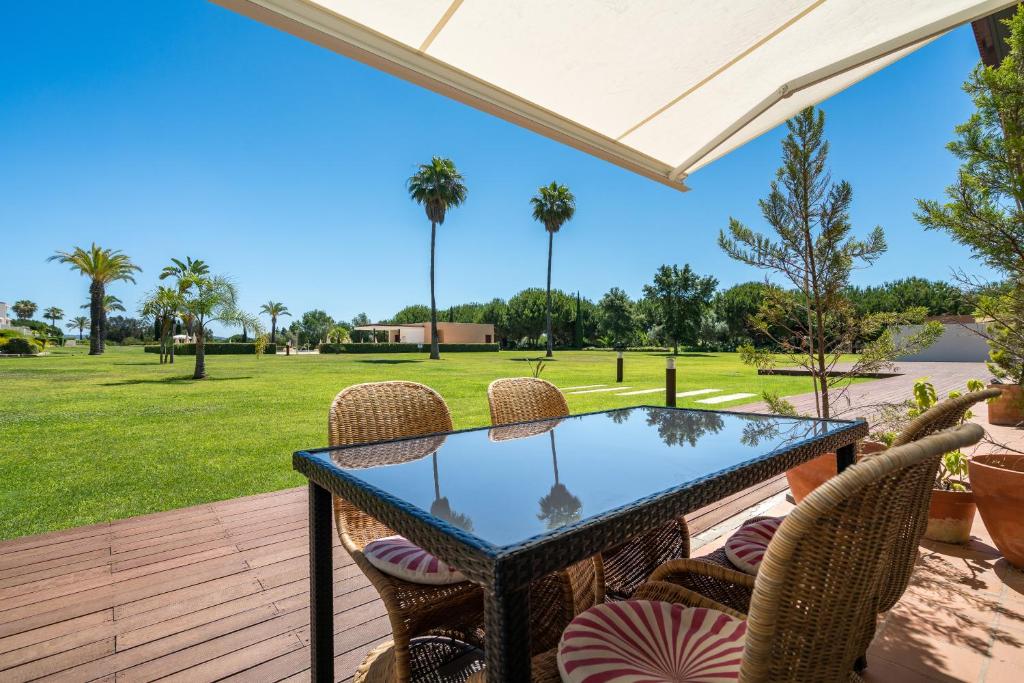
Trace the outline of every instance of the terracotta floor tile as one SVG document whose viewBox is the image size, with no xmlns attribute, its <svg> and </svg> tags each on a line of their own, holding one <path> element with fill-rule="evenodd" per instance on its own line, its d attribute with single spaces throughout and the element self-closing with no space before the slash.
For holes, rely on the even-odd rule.
<svg viewBox="0 0 1024 683">
<path fill-rule="evenodd" d="M 990 650 L 990 628 L 970 622 L 965 622 L 952 610 L 931 607 L 921 608 L 900 603 L 887 615 L 883 626 L 868 652 L 868 661 L 880 658 L 933 677 L 950 677 L 956 680 L 976 681 L 985 664 Z"/>
<path fill-rule="evenodd" d="M 996 596 L 1003 592 L 1003 583 L 996 570 L 1001 558 L 966 547 L 929 543 L 927 547 L 922 546 L 920 559 L 908 589 L 932 593 L 937 589 L 945 589 L 985 593 Z"/>
<path fill-rule="evenodd" d="M 1019 638 L 1015 640 L 1005 640 L 997 638 L 992 647 L 992 657 L 987 669 L 985 683 L 1017 683 L 1023 679 L 1022 669 L 1024 669 L 1024 631 L 1018 633 Z"/>
<path fill-rule="evenodd" d="M 957 679 L 941 674 L 931 675 L 911 669 L 879 657 L 869 658 L 869 666 L 861 675 L 865 683 L 932 683 L 936 681 L 949 682 L 957 681 Z"/>
</svg>

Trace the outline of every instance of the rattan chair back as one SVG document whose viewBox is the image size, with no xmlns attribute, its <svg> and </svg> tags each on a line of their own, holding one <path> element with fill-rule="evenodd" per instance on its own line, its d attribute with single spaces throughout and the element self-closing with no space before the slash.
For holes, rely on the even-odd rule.
<svg viewBox="0 0 1024 683">
<path fill-rule="evenodd" d="M 908 586 L 917 560 L 919 544 L 927 528 L 929 506 L 939 463 L 937 458 L 932 464 L 915 469 L 916 475 L 909 485 L 911 490 L 911 500 L 894 541 L 888 550 L 890 556 L 889 571 L 881 590 L 879 611 L 888 611 L 899 601 Z M 924 412 L 909 423 L 894 440 L 893 447 L 901 446 L 918 440 L 926 436 L 957 426 L 971 407 L 980 402 L 999 395 L 999 389 L 986 389 L 943 400 Z"/>
<path fill-rule="evenodd" d="M 548 381 L 537 378 L 522 377 L 520 378 L 506 378 L 494 380 L 488 387 L 488 398 L 492 425 L 496 426 L 527 421 L 564 417 L 569 415 L 569 409 L 565 398 L 561 391 Z"/>
<path fill-rule="evenodd" d="M 920 468 L 930 468 L 945 453 L 977 442 L 984 432 L 979 425 L 968 424 L 866 458 L 817 488 L 788 515 L 769 545 L 759 570 L 748 615 L 748 627 L 740 677 L 740 681 L 837 681 L 849 679 L 866 633 L 873 631 L 878 607 L 879 588 L 887 570 L 885 554 L 912 499 L 909 489 Z"/>
<path fill-rule="evenodd" d="M 382 573 L 366 559 L 362 549 L 371 541 L 393 535 L 394 531 L 342 498 L 334 496 L 336 526 L 342 544 L 379 593 L 388 613 L 394 641 L 388 666 L 371 666 L 368 660 L 357 672 L 356 679 L 361 683 L 410 680 L 414 670 L 428 670 L 445 662 L 434 662 L 435 652 L 430 648 L 409 649 L 412 638 L 431 635 L 448 637 L 478 645 L 482 644 L 482 593 L 479 587 L 467 582 L 439 586 L 415 584 Z M 453 429 L 450 411 L 440 394 L 424 385 L 403 380 L 353 385 L 341 391 L 335 398 L 329 410 L 328 427 L 329 445 L 336 446 L 377 442 L 449 432 Z M 426 440 L 389 444 L 382 448 L 356 448 L 339 453 L 336 457 L 347 467 L 366 467 L 403 462 L 428 456 L 443 444 L 444 436 Z"/>
</svg>

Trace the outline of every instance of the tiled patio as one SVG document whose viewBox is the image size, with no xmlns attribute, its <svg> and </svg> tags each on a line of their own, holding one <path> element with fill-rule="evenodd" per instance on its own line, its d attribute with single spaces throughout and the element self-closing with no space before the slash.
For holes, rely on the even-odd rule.
<svg viewBox="0 0 1024 683">
<path fill-rule="evenodd" d="M 307 508 L 304 487 L 0 543 L 0 681 L 52 680 L 71 681 L 227 680 L 272 681 L 308 679 Z M 1024 574 L 1010 567 L 996 552 L 979 518 L 974 527 L 975 539 L 965 547 L 926 543 L 910 591 L 885 619 L 869 654 L 868 681 L 1019 681 L 1024 663 Z M 389 637 L 388 621 L 375 592 L 342 550 L 335 548 L 336 668 L 339 680 L 347 680 L 368 650 Z M 691 516 L 698 556 L 713 547 L 755 507 L 785 512 L 784 481 L 777 480 Z M 992 435 L 1006 443 L 1024 445 L 1020 431 L 998 428 Z M 961 371 L 977 377 L 976 368 L 963 368 L 941 382 L 958 385 Z M 895 379 L 877 381 L 876 388 L 896 393 Z M 983 424 L 987 416 L 983 405 L 974 418 Z"/>
</svg>

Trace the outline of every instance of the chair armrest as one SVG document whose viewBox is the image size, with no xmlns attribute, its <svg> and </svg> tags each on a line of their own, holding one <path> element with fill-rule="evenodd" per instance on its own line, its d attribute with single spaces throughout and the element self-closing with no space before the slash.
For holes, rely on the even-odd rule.
<svg viewBox="0 0 1024 683">
<path fill-rule="evenodd" d="M 641 586 L 636 592 L 633 599 L 668 602 L 686 606 L 712 609 L 740 619 L 746 619 L 746 615 L 730 608 L 700 594 L 677 585 L 660 581 L 649 581 Z"/>
<path fill-rule="evenodd" d="M 689 558 L 670 561 L 663 564 L 651 575 L 650 581 L 675 582 L 674 577 L 681 577 L 686 574 L 695 574 L 712 579 L 729 583 L 753 591 L 756 578 L 740 571 L 709 562 L 704 561 L 699 558 Z"/>
</svg>

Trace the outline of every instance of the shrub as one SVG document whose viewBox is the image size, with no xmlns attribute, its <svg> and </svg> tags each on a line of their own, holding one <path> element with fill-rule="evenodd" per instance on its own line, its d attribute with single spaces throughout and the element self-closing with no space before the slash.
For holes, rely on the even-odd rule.
<svg viewBox="0 0 1024 683">
<path fill-rule="evenodd" d="M 402 343 L 348 343 L 346 344 L 323 344 L 319 346 L 320 353 L 328 354 L 347 353 L 430 353 L 430 344 Z M 499 352 L 499 344 L 439 344 L 440 352 Z"/>
<path fill-rule="evenodd" d="M 208 355 L 256 354 L 256 346 L 255 342 L 243 343 L 219 342 L 206 342 L 204 352 Z M 175 344 L 174 351 L 176 355 L 195 355 L 195 343 Z M 145 352 L 152 353 L 159 353 L 159 345 L 151 344 L 144 347 Z M 263 352 L 267 354 L 276 354 L 276 344 L 267 344 Z"/>
<path fill-rule="evenodd" d="M 10 336 L 5 339 L 0 338 L 0 353 L 15 355 L 37 355 L 41 349 L 38 343 L 23 336 Z"/>
</svg>

